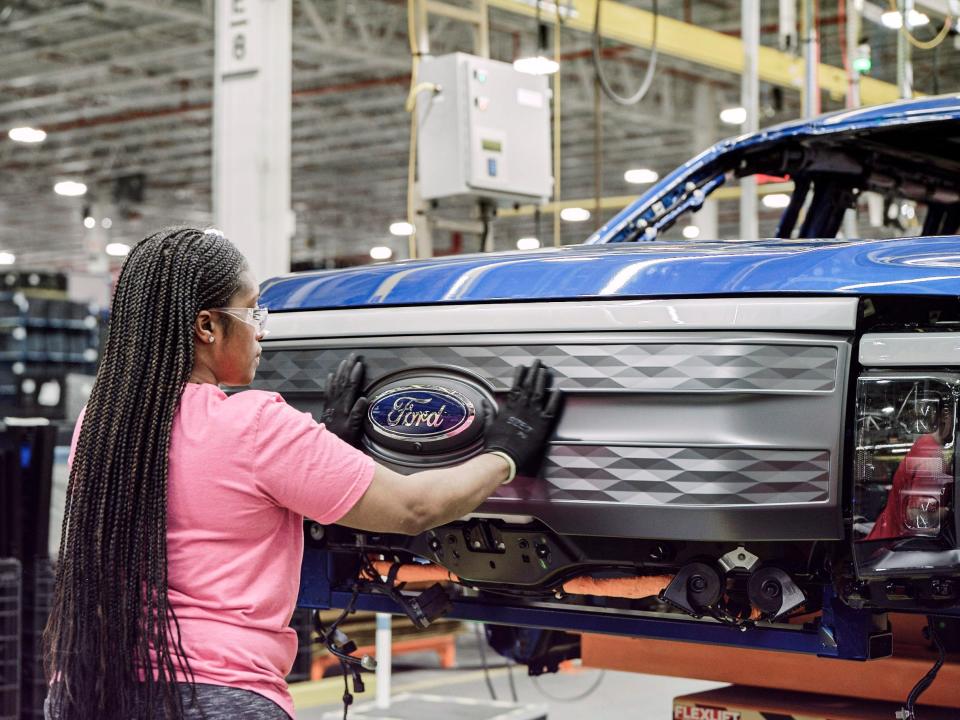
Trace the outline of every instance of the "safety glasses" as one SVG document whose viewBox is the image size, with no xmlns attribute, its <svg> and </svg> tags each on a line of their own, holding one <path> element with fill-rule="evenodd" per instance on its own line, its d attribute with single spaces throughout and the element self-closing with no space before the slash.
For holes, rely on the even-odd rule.
<svg viewBox="0 0 960 720">
<path fill-rule="evenodd" d="M 227 307 L 213 308 L 213 310 L 231 315 L 231 316 L 256 328 L 259 335 L 267 335 L 266 325 L 268 314 L 268 308 L 259 307 Z"/>
</svg>

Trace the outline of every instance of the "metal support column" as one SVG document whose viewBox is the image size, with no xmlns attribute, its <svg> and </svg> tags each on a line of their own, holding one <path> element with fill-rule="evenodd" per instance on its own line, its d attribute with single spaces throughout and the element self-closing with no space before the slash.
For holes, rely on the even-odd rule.
<svg viewBox="0 0 960 720">
<path fill-rule="evenodd" d="M 802 39 L 804 66 L 804 80 L 802 96 L 802 114 L 804 118 L 810 118 L 820 114 L 821 109 L 820 90 L 818 73 L 820 60 L 820 48 L 816 25 L 814 0 L 802 0 Z"/>
<path fill-rule="evenodd" d="M 693 143 L 695 151 L 699 152 L 711 146 L 718 140 L 717 123 L 717 106 L 714 88 L 706 83 L 702 83 L 695 86 L 693 112 L 698 121 L 693 131 Z M 718 239 L 718 205 L 716 199 L 709 197 L 704 201 L 700 210 L 694 214 L 694 223 L 700 231 L 698 238 L 703 239 Z"/>
<path fill-rule="evenodd" d="M 861 26 L 861 17 L 863 0 L 846 0 L 846 48 L 848 83 L 848 90 L 846 98 L 846 108 L 851 109 L 860 107 L 860 73 L 854 68 L 854 62 L 859 50 Z M 843 234 L 846 239 L 859 237 L 857 210 L 855 205 L 845 212 L 843 223 Z"/>
<path fill-rule="evenodd" d="M 426 212 L 426 204 L 421 195 L 419 180 L 415 180 L 409 190 L 411 207 L 408 220 L 413 224 L 415 230 L 410 247 L 411 257 L 422 258 L 432 257 L 433 253 L 432 230 Z M 428 8 L 425 0 L 409 0 L 413 5 L 415 36 L 415 44 L 419 57 L 424 57 L 430 54 L 430 48 L 428 28 Z M 416 143 L 419 144 L 419 126 L 414 129 L 417 134 Z M 411 122 L 416 123 L 416 117 L 414 113 L 411 117 Z M 412 159 L 414 166 L 417 160 L 415 155 Z"/>
<path fill-rule="evenodd" d="M 377 708 L 389 708 L 391 703 L 392 642 L 392 616 L 388 613 L 376 613 L 375 653 L 377 662 L 376 671 L 376 681 L 375 700 Z"/>
<path fill-rule="evenodd" d="M 909 30 L 909 18 L 914 5 L 913 0 L 898 0 L 897 6 L 902 20 L 902 27 L 897 34 L 897 85 L 901 98 L 908 99 L 913 97 L 913 71 L 911 57 L 911 48 L 906 34 Z"/>
<path fill-rule="evenodd" d="M 251 269 L 259 280 L 290 271 L 290 239 L 295 228 L 290 204 L 291 162 L 291 57 L 292 19 L 291 0 L 216 0 L 216 23 L 213 143 L 213 208 L 217 226 L 235 243 L 248 259 Z"/>
<path fill-rule="evenodd" d="M 846 50 L 847 60 L 848 90 L 846 100 L 846 108 L 851 109 L 860 107 L 861 103 L 860 89 L 861 91 L 860 74 L 854 67 L 854 60 L 859 52 L 862 8 L 863 0 L 846 0 Z"/>
<path fill-rule="evenodd" d="M 760 39 L 760 0 L 742 0 L 742 35 L 744 51 L 744 69 L 741 80 L 741 103 L 746 111 L 746 120 L 743 127 L 744 132 L 753 133 L 759 129 L 759 64 L 758 60 Z M 759 236 L 758 223 L 758 203 L 756 179 L 752 177 L 745 177 L 740 180 L 741 187 L 740 208 L 740 239 L 755 239 Z"/>
</svg>

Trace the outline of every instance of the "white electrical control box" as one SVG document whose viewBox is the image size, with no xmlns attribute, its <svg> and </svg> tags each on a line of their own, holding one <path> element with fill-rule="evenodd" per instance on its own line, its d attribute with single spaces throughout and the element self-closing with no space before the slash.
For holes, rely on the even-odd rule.
<svg viewBox="0 0 960 720">
<path fill-rule="evenodd" d="M 439 91 L 423 90 L 418 93 L 418 168 L 421 196 L 427 200 L 466 195 L 514 202 L 545 202 L 553 192 L 550 147 L 550 94 L 547 77 L 517 72 L 511 64 L 460 53 L 421 60 L 418 82 L 435 84 Z"/>
</svg>

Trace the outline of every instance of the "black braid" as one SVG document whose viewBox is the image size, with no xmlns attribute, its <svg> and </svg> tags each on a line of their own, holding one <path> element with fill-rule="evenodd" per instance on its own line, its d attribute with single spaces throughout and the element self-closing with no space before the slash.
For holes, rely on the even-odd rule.
<svg viewBox="0 0 960 720">
<path fill-rule="evenodd" d="M 55 715 L 66 720 L 155 718 L 160 706 L 164 717 L 181 719 L 185 711 L 176 676 L 187 677 L 193 693 L 193 675 L 182 645 L 177 617 L 169 603 L 166 544 L 168 456 L 172 423 L 194 363 L 194 323 L 199 310 L 228 305 L 247 264 L 238 249 L 220 235 L 189 228 L 173 228 L 154 234 L 134 247 L 125 261 L 115 290 L 104 354 L 86 410 L 71 471 L 67 495 L 53 609 L 44 637 L 48 677 L 57 680 L 62 691 L 53 695 Z"/>
</svg>

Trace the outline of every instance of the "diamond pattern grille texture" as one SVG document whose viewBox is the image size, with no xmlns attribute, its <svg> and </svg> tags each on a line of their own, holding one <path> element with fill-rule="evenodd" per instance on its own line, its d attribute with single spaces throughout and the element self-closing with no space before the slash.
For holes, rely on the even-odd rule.
<svg viewBox="0 0 960 720">
<path fill-rule="evenodd" d="M 515 367 L 539 359 L 555 371 L 558 387 L 567 391 L 602 390 L 647 391 L 772 391 L 801 393 L 834 391 L 837 381 L 838 355 L 835 347 L 784 344 L 654 343 L 646 344 L 582 344 L 367 348 L 358 349 L 365 359 L 370 379 L 411 367 L 448 365 L 468 370 L 488 380 L 496 391 L 509 388 Z M 341 348 L 289 349 L 265 349 L 253 388 L 277 391 L 323 391 L 327 375 L 350 350 Z"/>
<path fill-rule="evenodd" d="M 828 501 L 830 452 L 818 450 L 785 450 L 579 445 L 558 445 L 551 445 L 542 473 L 548 501 L 567 500 L 646 506 L 671 505 L 728 505 L 803 504 Z M 506 486 L 497 496 L 508 498 L 510 486 Z"/>
</svg>

